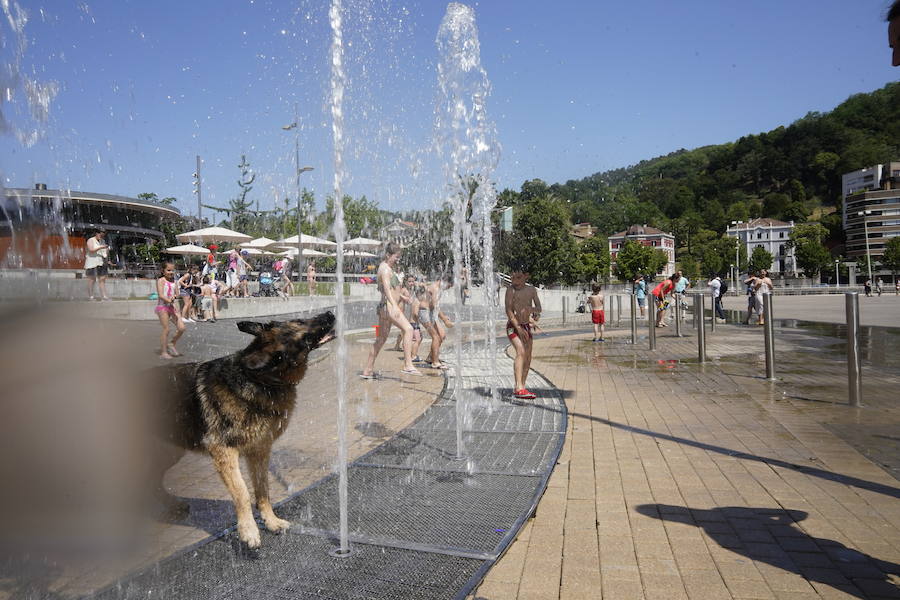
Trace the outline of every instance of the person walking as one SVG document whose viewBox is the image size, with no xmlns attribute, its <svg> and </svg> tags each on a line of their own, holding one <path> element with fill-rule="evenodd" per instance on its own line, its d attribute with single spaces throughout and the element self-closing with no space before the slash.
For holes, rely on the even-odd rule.
<svg viewBox="0 0 900 600">
<path fill-rule="evenodd" d="M 767 317 L 764 313 L 764 295 L 772 293 L 774 287 L 772 282 L 768 275 L 767 270 L 763 269 L 756 278 L 755 285 L 755 306 L 758 316 L 758 325 L 764 325 L 764 321 Z"/>
<path fill-rule="evenodd" d="M 752 316 L 756 309 L 756 286 L 757 278 L 756 273 L 749 273 L 748 278 L 744 280 L 748 302 L 747 309 L 747 315 L 743 325 L 749 325 Z"/>
<path fill-rule="evenodd" d="M 644 280 L 643 276 L 638 275 L 633 284 L 633 292 L 636 298 L 640 313 L 641 318 L 645 318 L 645 309 L 647 288 L 647 284 Z"/>
<path fill-rule="evenodd" d="M 308 291 L 308 295 L 311 296 L 315 295 L 316 291 L 316 271 L 315 262 L 312 260 L 310 260 L 307 267 L 306 272 Z M 376 276 L 376 282 L 377 280 L 377 274 Z"/>
<path fill-rule="evenodd" d="M 876 281 L 875 286 L 875 290 L 876 294 L 880 297 L 882 295 L 883 291 L 883 282 L 881 278 L 879 277 Z"/>
<path fill-rule="evenodd" d="M 95 283 L 98 286 L 102 301 L 107 301 L 111 299 L 107 295 L 105 284 L 108 273 L 108 267 L 109 247 L 105 241 L 105 231 L 98 229 L 94 233 L 86 242 L 86 254 L 84 266 L 85 274 L 88 279 L 88 290 L 90 300 L 95 300 L 94 291 Z"/>
<path fill-rule="evenodd" d="M 412 343 L 412 327 L 400 308 L 398 303 L 399 299 L 394 293 L 394 288 L 399 287 L 400 283 L 394 269 L 400 257 L 401 251 L 400 247 L 392 242 L 387 245 L 384 257 L 376 272 L 376 283 L 381 294 L 381 300 L 376 309 L 378 320 L 378 334 L 370 351 L 364 368 L 360 376 L 364 379 L 377 379 L 374 368 L 376 358 L 390 335 L 391 326 L 395 325 L 403 331 L 404 367 L 401 372 L 408 375 L 422 376 L 422 374 L 412 363 L 411 349 Z"/>
<path fill-rule="evenodd" d="M 155 312 L 161 324 L 162 330 L 160 340 L 161 347 L 159 355 L 161 359 L 170 359 L 181 355 L 177 350 L 175 345 L 185 331 L 185 326 L 179 313 L 175 306 L 175 302 L 178 295 L 178 285 L 175 279 L 175 268 L 173 262 L 166 262 L 163 266 L 163 271 L 157 281 L 156 286 L 158 301 Z M 174 322 L 177 330 L 171 341 L 168 340 L 170 322 Z"/>
<path fill-rule="evenodd" d="M 605 308 L 605 299 L 602 291 L 602 287 L 599 283 L 592 286 L 592 295 L 588 297 L 587 301 L 591 308 L 591 316 L 593 327 L 593 342 L 604 342 Z"/>
<path fill-rule="evenodd" d="M 864 284 L 864 292 L 866 297 L 871 297 L 872 295 L 872 283 L 870 279 L 867 279 Z"/>
<path fill-rule="evenodd" d="M 726 285 L 725 289 L 727 292 L 727 285 L 721 279 L 719 275 L 715 275 L 708 283 L 709 288 L 713 299 L 715 318 L 720 322 L 725 322 L 725 315 L 722 304 L 723 285 Z"/>
<path fill-rule="evenodd" d="M 506 333 L 515 352 L 514 367 L 514 396 L 518 399 L 536 399 L 536 394 L 527 390 L 525 385 L 533 354 L 533 326 L 539 319 L 542 310 L 536 287 L 526 285 L 529 275 L 528 268 L 523 265 L 518 265 L 511 268 L 511 283 L 506 292 L 505 301 L 505 308 L 508 319 L 506 326 Z"/>
</svg>

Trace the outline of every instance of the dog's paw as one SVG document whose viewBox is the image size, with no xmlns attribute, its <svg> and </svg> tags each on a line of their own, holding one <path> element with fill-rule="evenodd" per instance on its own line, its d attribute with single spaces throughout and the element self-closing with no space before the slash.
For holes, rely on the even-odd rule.
<svg viewBox="0 0 900 600">
<path fill-rule="evenodd" d="M 251 549 L 256 549 L 260 547 L 261 543 L 261 539 L 259 529 L 254 521 L 250 521 L 249 523 L 238 523 L 238 530 L 239 538 Z"/>
<path fill-rule="evenodd" d="M 264 519 L 266 527 L 270 532 L 278 534 L 283 532 L 290 528 L 291 524 L 289 521 L 279 518 L 273 514 L 271 517 Z"/>
</svg>

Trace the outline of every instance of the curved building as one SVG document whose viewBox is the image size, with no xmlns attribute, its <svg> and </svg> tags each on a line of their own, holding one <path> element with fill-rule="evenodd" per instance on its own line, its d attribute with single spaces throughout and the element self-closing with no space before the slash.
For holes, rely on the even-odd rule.
<svg viewBox="0 0 900 600">
<path fill-rule="evenodd" d="M 85 241 L 98 229 L 105 229 L 112 252 L 110 259 L 113 264 L 122 263 L 128 246 L 152 244 L 165 238 L 161 228 L 166 221 L 180 219 L 181 215 L 178 209 L 164 204 L 123 196 L 75 191 L 49 190 L 42 184 L 36 184 L 35 189 L 19 188 L 0 188 L 0 268 L 80 269 L 83 265 Z"/>
</svg>

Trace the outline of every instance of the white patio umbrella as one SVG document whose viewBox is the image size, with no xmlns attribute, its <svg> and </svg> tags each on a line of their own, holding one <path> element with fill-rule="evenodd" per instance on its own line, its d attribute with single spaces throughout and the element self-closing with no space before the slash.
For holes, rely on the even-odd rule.
<svg viewBox="0 0 900 600">
<path fill-rule="evenodd" d="M 274 255 L 275 253 L 265 251 L 259 248 L 245 247 L 241 249 L 241 253 L 246 251 L 248 255 L 253 256 Z M 220 252 L 220 254 L 229 254 L 229 250 L 224 252 Z"/>
<path fill-rule="evenodd" d="M 169 254 L 184 255 L 208 255 L 211 251 L 207 248 L 206 248 L 192 244 L 186 244 L 172 247 L 166 249 L 165 252 Z"/>
<path fill-rule="evenodd" d="M 312 249 L 304 248 L 302 250 L 302 257 L 322 257 L 333 256 L 333 255 Z M 278 254 L 285 255 L 294 258 L 297 256 L 297 248 L 290 248 Z"/>
<path fill-rule="evenodd" d="M 349 250 L 345 250 L 343 254 L 345 257 L 364 258 L 368 258 L 377 257 L 377 255 L 372 253 L 361 250 L 355 250 L 351 249 Z"/>
<path fill-rule="evenodd" d="M 248 235 L 225 228 L 216 226 L 191 231 L 176 235 L 177 240 L 183 242 L 231 242 L 238 243 L 251 241 L 252 237 Z"/>
<path fill-rule="evenodd" d="M 258 249 L 263 250 L 278 243 L 277 241 L 266 237 L 260 237 L 244 243 L 239 244 L 240 248 L 251 249 Z"/>
<path fill-rule="evenodd" d="M 305 234 L 300 234 L 299 245 L 303 247 L 312 247 L 316 246 L 323 247 L 332 247 L 336 246 L 336 243 L 322 238 Z M 298 245 L 298 236 L 296 235 L 276 241 L 277 247 L 292 248 L 296 248 Z"/>
<path fill-rule="evenodd" d="M 358 237 L 344 242 L 344 247 L 349 247 L 355 249 L 379 249 L 384 243 L 384 242 L 370 238 Z"/>
</svg>

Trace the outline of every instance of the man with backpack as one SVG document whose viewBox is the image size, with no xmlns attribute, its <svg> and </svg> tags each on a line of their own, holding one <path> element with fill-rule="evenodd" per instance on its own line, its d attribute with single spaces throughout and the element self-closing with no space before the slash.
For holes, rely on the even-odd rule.
<svg viewBox="0 0 900 600">
<path fill-rule="evenodd" d="M 722 303 L 722 298 L 728 289 L 727 282 L 723 280 L 716 274 L 709 282 L 708 285 L 713 297 L 715 316 L 719 322 L 725 322 L 725 315 Z"/>
</svg>

